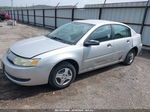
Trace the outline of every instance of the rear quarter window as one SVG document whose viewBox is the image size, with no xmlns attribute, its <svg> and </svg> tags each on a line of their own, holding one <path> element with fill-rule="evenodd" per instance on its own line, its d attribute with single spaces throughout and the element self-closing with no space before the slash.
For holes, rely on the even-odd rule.
<svg viewBox="0 0 150 112">
<path fill-rule="evenodd" d="M 115 39 L 120 38 L 131 37 L 131 32 L 130 28 L 127 27 L 123 25 L 114 24 L 113 26 L 112 24 L 113 34 L 113 38 Z"/>
</svg>

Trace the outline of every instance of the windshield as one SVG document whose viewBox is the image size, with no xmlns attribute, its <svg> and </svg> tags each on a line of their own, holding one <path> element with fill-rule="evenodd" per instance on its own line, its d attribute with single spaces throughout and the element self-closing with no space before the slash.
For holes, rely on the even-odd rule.
<svg viewBox="0 0 150 112">
<path fill-rule="evenodd" d="M 48 34 L 48 37 L 56 40 L 70 44 L 74 44 L 77 43 L 89 30 L 95 25 L 89 24 L 76 22 L 73 22 L 63 25 L 57 29 L 52 32 L 53 33 Z"/>
</svg>

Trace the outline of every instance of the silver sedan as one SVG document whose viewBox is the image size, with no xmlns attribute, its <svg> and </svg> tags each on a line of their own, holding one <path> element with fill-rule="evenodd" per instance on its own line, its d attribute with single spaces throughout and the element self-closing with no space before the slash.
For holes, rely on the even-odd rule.
<svg viewBox="0 0 150 112">
<path fill-rule="evenodd" d="M 53 87 L 57 89 L 61 89 L 66 87 L 70 85 L 75 79 L 77 74 L 79 74 L 100 68 L 106 66 L 121 62 L 126 65 L 130 65 L 134 61 L 134 57 L 140 52 L 142 46 L 141 39 L 141 35 L 137 33 L 131 28 L 125 24 L 116 22 L 100 20 L 83 20 L 79 21 L 75 21 L 64 25 L 55 30 L 51 33 L 47 35 L 33 38 L 20 41 L 11 46 L 9 50 L 4 54 L 2 61 L 3 71 L 7 77 L 9 79 L 13 82 L 22 85 L 30 86 L 33 85 L 49 84 Z"/>
</svg>

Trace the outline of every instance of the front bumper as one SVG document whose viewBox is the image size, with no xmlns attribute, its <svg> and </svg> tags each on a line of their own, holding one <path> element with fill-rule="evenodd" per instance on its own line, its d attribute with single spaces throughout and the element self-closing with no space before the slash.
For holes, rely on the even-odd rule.
<svg viewBox="0 0 150 112">
<path fill-rule="evenodd" d="M 15 65 L 8 61 L 7 56 L 5 55 L 2 60 L 3 69 L 4 69 L 3 71 L 7 78 L 13 82 L 18 84 L 20 85 L 31 86 L 36 85 L 47 84 L 48 82 L 50 72 L 49 68 L 43 65 L 32 67 L 20 67 Z"/>
</svg>

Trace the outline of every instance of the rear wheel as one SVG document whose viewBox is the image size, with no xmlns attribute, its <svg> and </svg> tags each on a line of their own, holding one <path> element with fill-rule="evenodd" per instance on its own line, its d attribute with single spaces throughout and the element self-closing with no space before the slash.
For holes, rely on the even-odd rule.
<svg viewBox="0 0 150 112">
<path fill-rule="evenodd" d="M 128 65 L 132 64 L 134 60 L 135 56 L 135 50 L 134 49 L 130 51 L 129 52 L 127 55 L 125 60 L 124 60 L 123 64 Z"/>
<path fill-rule="evenodd" d="M 49 83 L 53 88 L 58 89 L 62 89 L 68 87 L 74 80 L 76 76 L 76 70 L 75 68 L 71 63 L 67 62 L 63 62 L 59 64 L 54 67 L 50 75 L 49 79 Z"/>
</svg>

